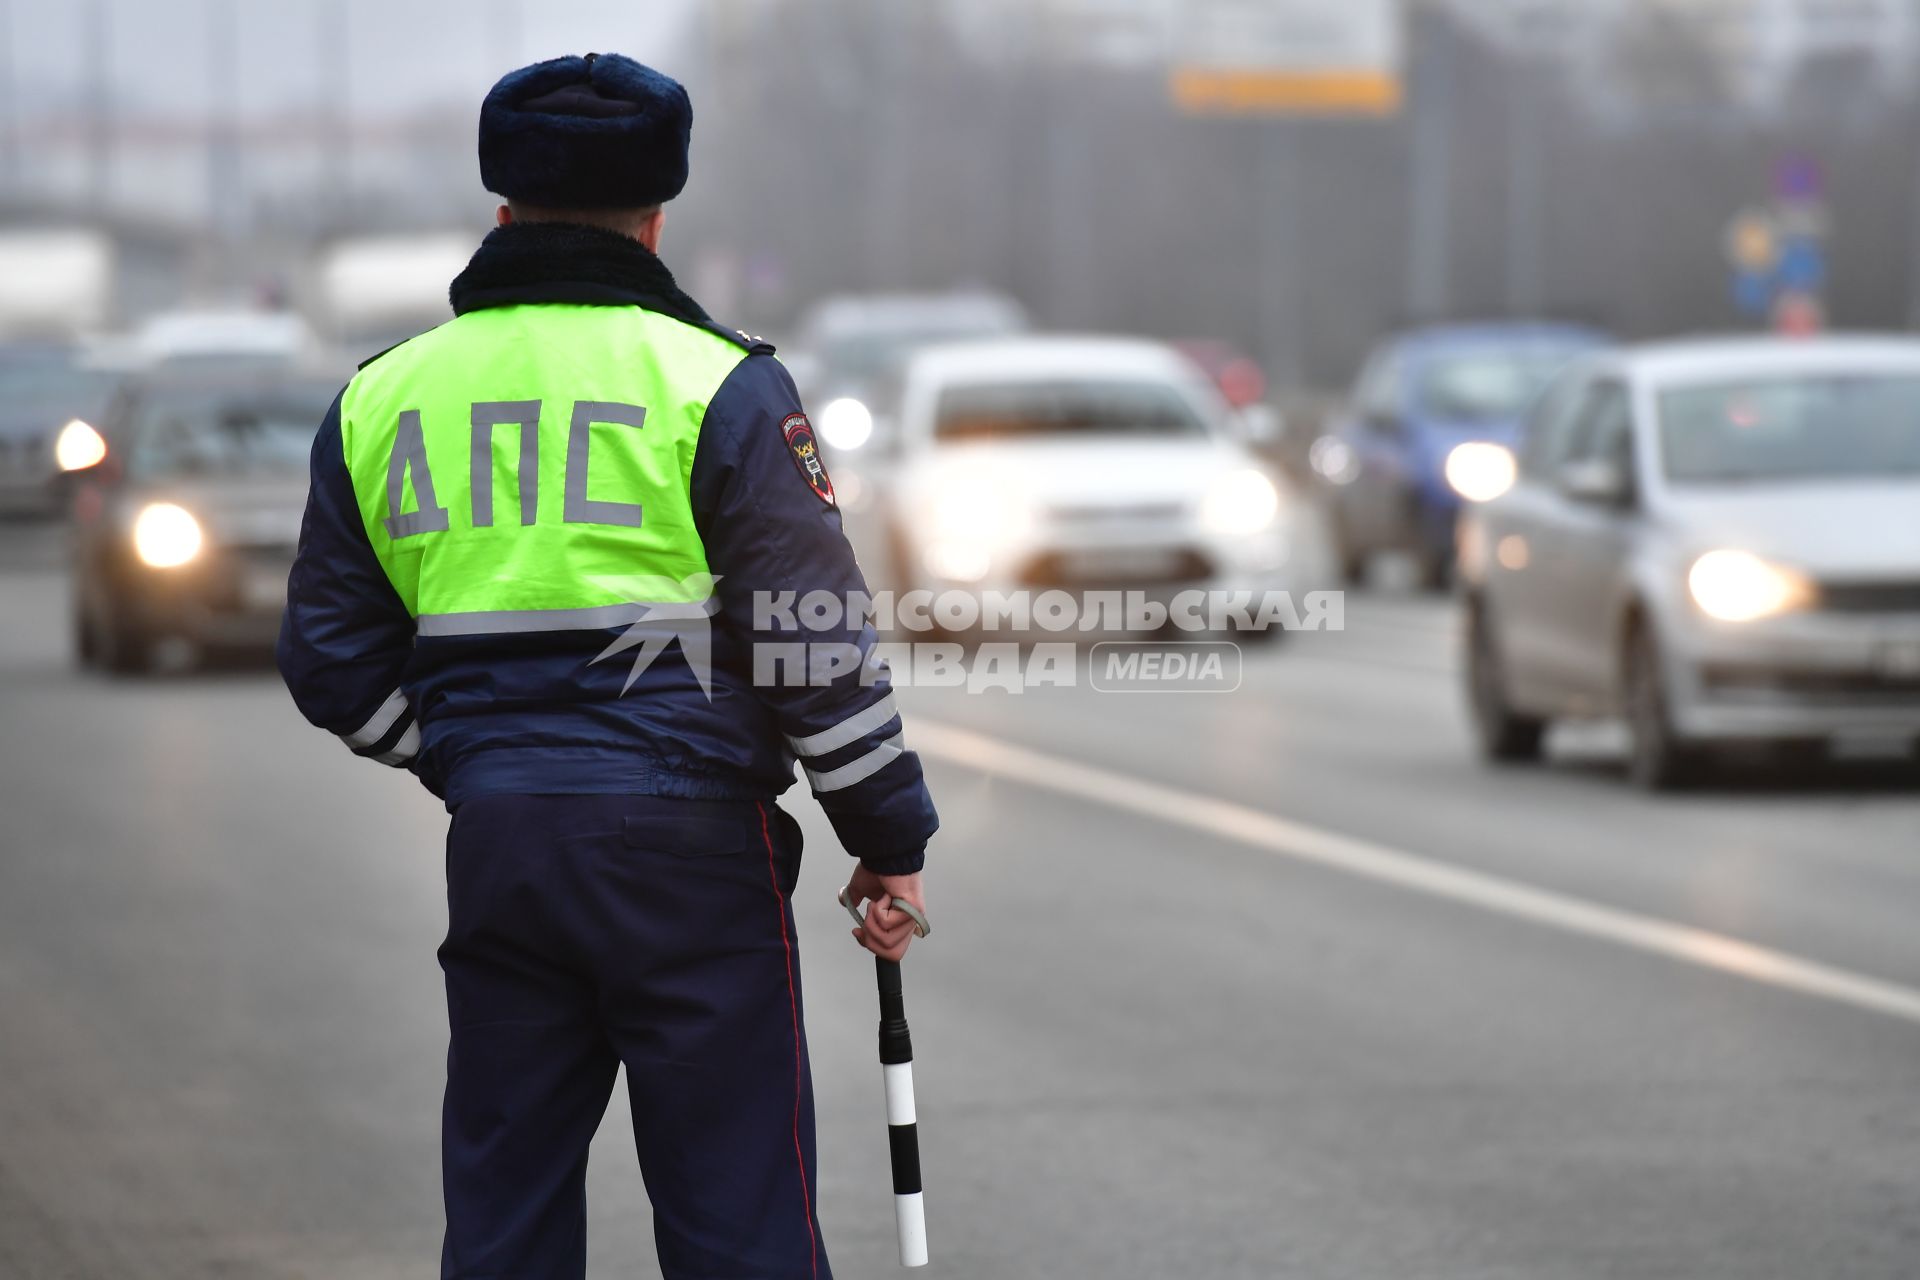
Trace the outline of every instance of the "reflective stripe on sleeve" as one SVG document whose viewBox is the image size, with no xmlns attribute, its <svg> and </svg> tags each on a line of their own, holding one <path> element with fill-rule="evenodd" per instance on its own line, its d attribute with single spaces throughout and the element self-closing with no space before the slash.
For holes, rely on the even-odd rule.
<svg viewBox="0 0 1920 1280">
<path fill-rule="evenodd" d="M 825 730 L 805 737 L 787 737 L 790 747 L 797 755 L 813 757 L 821 756 L 848 745 L 888 723 L 898 715 L 894 694 L 890 690 L 881 700 Z"/>
<path fill-rule="evenodd" d="M 392 728 L 399 719 L 409 708 L 404 693 L 396 688 L 387 698 L 363 726 L 354 732 L 340 735 L 351 749 L 359 751 L 378 743 Z"/>
<path fill-rule="evenodd" d="M 892 761 L 905 753 L 904 734 L 897 734 L 848 764 L 834 770 L 823 772 L 806 769 L 806 774 L 815 793 L 825 793 L 850 787 L 873 775 Z"/>
<path fill-rule="evenodd" d="M 575 609 L 485 611 L 447 614 L 422 614 L 416 619 L 418 634 L 425 637 L 536 633 L 546 631 L 597 630 L 628 626 L 642 621 L 691 620 L 712 616 L 720 609 L 717 596 L 701 602 L 626 603 Z"/>
<path fill-rule="evenodd" d="M 409 725 L 392 750 L 373 757 L 380 763 L 397 767 L 406 765 L 418 752 L 422 740 L 417 722 Z"/>
</svg>

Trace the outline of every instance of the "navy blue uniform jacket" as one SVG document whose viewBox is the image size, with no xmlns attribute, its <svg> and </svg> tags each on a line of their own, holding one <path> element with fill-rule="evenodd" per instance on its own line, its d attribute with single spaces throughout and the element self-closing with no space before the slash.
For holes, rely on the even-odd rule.
<svg viewBox="0 0 1920 1280">
<path fill-rule="evenodd" d="M 480 794 L 644 794 L 713 799 L 768 799 L 792 785 L 797 756 L 846 850 L 883 875 L 918 871 L 937 819 L 916 754 L 906 750 L 888 679 L 850 672 L 824 684 L 754 686 L 754 644 L 852 644 L 869 654 L 878 637 L 862 615 L 831 631 L 805 630 L 775 610 L 755 619 L 754 594 L 826 591 L 843 601 L 867 591 L 836 510 L 809 485 L 783 437 L 782 423 L 802 411 L 793 383 L 768 346 L 715 326 L 650 251 L 629 238 L 587 227 L 520 223 L 492 231 L 451 291 L 455 313 L 491 306 L 552 302 L 644 307 L 720 333 L 748 352 L 711 400 L 700 430 L 689 495 L 716 587 L 710 699 L 675 642 L 626 689 L 633 663 L 620 653 L 596 662 L 625 628 L 473 636 L 421 636 L 370 547 L 342 453 L 338 401 L 320 429 L 313 449 L 311 487 L 278 648 L 279 666 L 302 714 L 360 754 L 413 771 L 451 807 Z"/>
</svg>

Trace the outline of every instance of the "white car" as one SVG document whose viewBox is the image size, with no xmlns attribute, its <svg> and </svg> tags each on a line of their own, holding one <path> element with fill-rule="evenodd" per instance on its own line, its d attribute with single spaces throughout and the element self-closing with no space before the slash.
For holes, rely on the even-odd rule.
<svg viewBox="0 0 1920 1280">
<path fill-rule="evenodd" d="M 1650 345 L 1592 357 L 1562 376 L 1535 407 L 1523 433 L 1516 484 L 1507 493 L 1471 511 L 1462 534 L 1471 705 L 1483 753 L 1498 760 L 1536 757 L 1545 725 L 1554 718 L 1622 714 L 1631 730 L 1634 778 L 1654 788 L 1683 782 L 1716 746 L 1742 741 L 1818 746 L 1847 735 L 1920 740 L 1920 340 L 1831 337 L 1817 340 L 1741 339 Z"/>
<path fill-rule="evenodd" d="M 908 588 L 977 591 L 1141 591 L 1164 601 L 1183 590 L 1284 590 L 1290 554 L 1281 493 L 1267 468 L 1236 437 L 1231 411 L 1199 367 L 1165 344 L 1122 338 L 1026 337 L 932 348 L 915 357 L 906 375 L 897 466 L 884 506 L 898 576 Z"/>
<path fill-rule="evenodd" d="M 133 335 L 133 351 L 142 363 L 156 365 L 242 366 L 246 365 L 291 366 L 318 353 L 318 340 L 303 319 L 290 311 L 235 309 L 186 309 L 162 313 L 149 318 Z"/>
</svg>

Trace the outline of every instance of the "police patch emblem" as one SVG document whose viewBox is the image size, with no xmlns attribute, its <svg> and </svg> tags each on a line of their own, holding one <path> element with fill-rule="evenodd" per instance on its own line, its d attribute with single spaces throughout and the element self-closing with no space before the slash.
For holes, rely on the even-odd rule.
<svg viewBox="0 0 1920 1280">
<path fill-rule="evenodd" d="M 799 471 L 811 490 L 829 507 L 836 503 L 833 487 L 822 460 L 812 425 L 805 414 L 792 414 L 783 421 L 781 428 L 786 445 Z"/>
</svg>

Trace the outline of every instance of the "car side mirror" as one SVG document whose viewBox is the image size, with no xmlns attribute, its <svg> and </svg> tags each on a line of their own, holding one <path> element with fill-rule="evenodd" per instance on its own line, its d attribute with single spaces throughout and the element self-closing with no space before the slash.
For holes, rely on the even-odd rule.
<svg viewBox="0 0 1920 1280">
<path fill-rule="evenodd" d="M 1614 460 L 1602 458 L 1589 458 L 1568 463 L 1560 470 L 1559 488 L 1569 499 L 1601 506 L 1624 507 L 1631 503 L 1633 495 L 1631 480 L 1624 467 Z"/>
</svg>

